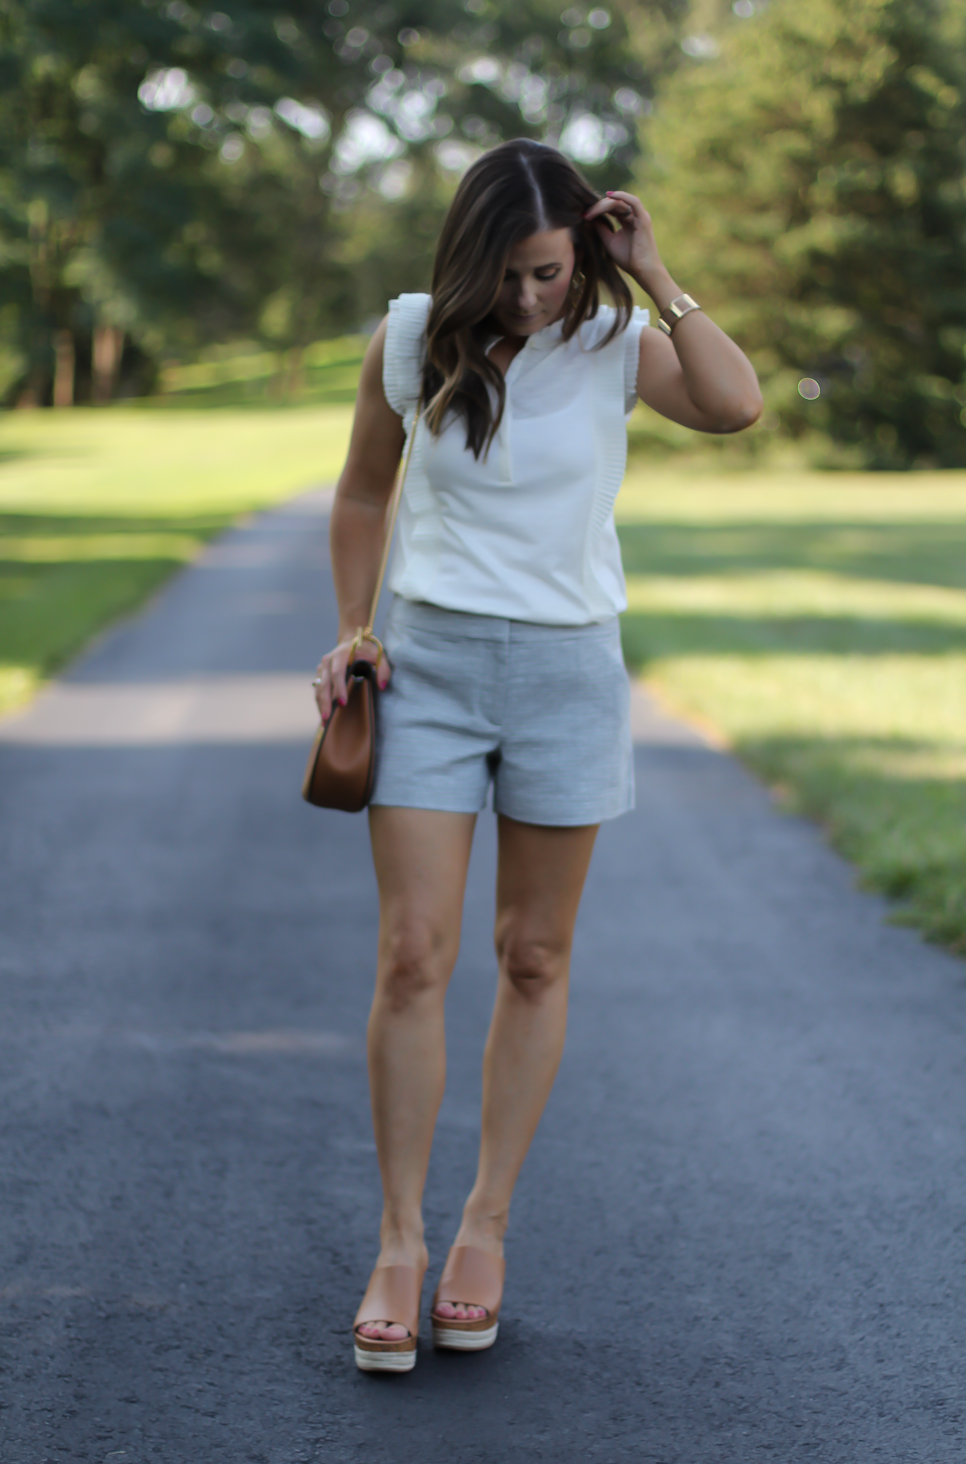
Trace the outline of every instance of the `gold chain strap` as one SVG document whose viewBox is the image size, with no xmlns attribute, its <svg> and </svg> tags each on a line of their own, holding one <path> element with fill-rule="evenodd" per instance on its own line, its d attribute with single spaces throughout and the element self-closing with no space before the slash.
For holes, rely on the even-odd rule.
<svg viewBox="0 0 966 1464">
<path fill-rule="evenodd" d="M 390 552 L 398 512 L 414 445 L 422 407 L 422 391 L 418 399 L 405 457 L 386 510 L 386 524 L 380 562 L 373 595 L 366 625 L 358 630 L 351 643 L 349 656 L 350 662 L 363 643 L 368 641 L 378 648 L 380 660 L 385 653 L 381 641 L 375 636 L 373 629 Z"/>
</svg>

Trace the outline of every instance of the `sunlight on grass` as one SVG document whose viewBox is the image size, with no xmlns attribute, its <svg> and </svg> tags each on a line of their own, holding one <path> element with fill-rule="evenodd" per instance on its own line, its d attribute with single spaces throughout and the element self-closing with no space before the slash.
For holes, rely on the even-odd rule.
<svg viewBox="0 0 966 1464">
<path fill-rule="evenodd" d="M 949 517 L 962 526 L 966 512 L 966 473 L 954 471 L 914 473 L 825 473 L 793 467 L 780 471 L 763 469 L 710 473 L 706 462 L 697 456 L 688 465 L 673 469 L 632 464 L 617 501 L 617 521 L 633 523 L 675 521 L 686 523 L 718 522 L 731 524 L 829 521 L 843 523 L 933 523 Z"/>
<path fill-rule="evenodd" d="M 16 706 L 28 700 L 35 692 L 39 683 L 39 677 L 24 666 L 0 664 L 0 712 Z"/>
<path fill-rule="evenodd" d="M 659 661 L 655 669 L 660 680 L 676 697 L 690 701 L 712 698 L 721 728 L 734 743 L 751 739 L 789 740 L 805 736 L 828 742 L 844 738 L 876 748 L 875 763 L 884 767 L 894 751 L 894 766 L 909 766 L 908 749 L 913 747 L 919 768 L 932 749 L 938 761 L 930 767 L 951 766 L 949 759 L 966 759 L 966 650 L 960 655 L 867 658 L 860 655 L 788 657 L 779 655 L 696 657 Z"/>
<path fill-rule="evenodd" d="M 79 534 L 72 536 L 48 536 L 17 537 L 0 533 L 0 561 L 47 564 L 93 560 L 166 558 L 186 562 L 195 556 L 199 541 L 197 536 L 160 533 L 148 534 L 141 533 L 121 534 L 117 533 Z"/>
<path fill-rule="evenodd" d="M 897 584 L 885 581 L 851 579 L 844 575 L 791 569 L 766 571 L 756 575 L 727 577 L 707 575 L 687 579 L 633 574 L 627 576 L 629 609 L 637 611 L 672 609 L 694 610 L 707 615 L 743 616 L 750 618 L 786 616 L 826 617 L 831 616 L 886 621 L 920 621 L 928 625 L 966 625 L 966 592 L 931 586 Z"/>
<path fill-rule="evenodd" d="M 69 412 L 16 412 L 0 416 L 0 451 L 12 455 L 0 464 L 0 512 L 87 514 L 176 518 L 179 514 L 236 513 L 282 499 L 306 487 L 335 480 L 344 460 L 352 414 L 351 406 L 303 407 L 269 413 L 230 409 L 211 413 L 124 405 L 104 410 L 79 408 Z"/>
<path fill-rule="evenodd" d="M 151 404 L 164 406 L 171 400 L 206 407 L 232 404 L 274 407 L 295 400 L 302 403 L 354 402 L 362 359 L 370 337 L 359 335 L 314 343 L 305 350 L 294 382 L 291 363 L 285 354 L 229 345 L 209 347 L 194 363 L 168 365 L 161 373 L 160 388 L 163 395 Z"/>
<path fill-rule="evenodd" d="M 931 937 L 966 951 L 966 474 L 844 475 L 792 473 L 713 478 L 664 472 L 634 474 L 619 500 L 620 531 L 628 570 L 629 609 L 622 626 L 627 659 L 646 673 L 670 705 L 712 727 L 773 787 L 782 804 L 822 820 L 837 847 L 858 864 L 866 884 L 901 902 L 897 913 Z"/>
<path fill-rule="evenodd" d="M 344 460 L 353 409 L 347 406 L 310 407 L 254 413 L 230 408 L 209 413 L 128 405 L 105 409 L 8 413 L 0 418 L 0 712 L 32 696 L 40 681 L 86 644 L 99 627 L 139 606 L 170 574 L 194 558 L 208 540 L 239 515 L 288 498 L 304 488 L 335 481 Z"/>
</svg>

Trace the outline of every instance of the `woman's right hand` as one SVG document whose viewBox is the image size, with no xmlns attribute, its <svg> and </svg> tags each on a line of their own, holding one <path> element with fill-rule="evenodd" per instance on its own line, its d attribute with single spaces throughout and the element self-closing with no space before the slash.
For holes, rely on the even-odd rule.
<svg viewBox="0 0 966 1464">
<path fill-rule="evenodd" d="M 355 633 L 342 637 L 335 648 L 322 657 L 318 665 L 313 683 L 316 703 L 323 724 L 328 720 L 334 705 L 345 705 L 347 698 L 346 673 L 351 662 L 360 659 L 369 661 L 376 666 L 378 688 L 382 691 L 388 685 L 391 669 L 387 658 L 378 645 L 368 640 L 353 649 Z"/>
</svg>

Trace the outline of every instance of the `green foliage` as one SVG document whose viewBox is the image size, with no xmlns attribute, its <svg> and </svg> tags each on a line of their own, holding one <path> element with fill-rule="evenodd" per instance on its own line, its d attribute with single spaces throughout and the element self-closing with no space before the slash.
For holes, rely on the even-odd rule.
<svg viewBox="0 0 966 1464">
<path fill-rule="evenodd" d="M 966 345 L 966 55 L 963 5 L 923 0 L 776 0 L 760 14 L 725 28 L 718 59 L 699 61 L 677 74 L 661 100 L 647 139 L 650 153 L 644 188 L 672 269 L 685 286 L 713 307 L 722 323 L 753 355 L 762 375 L 771 416 L 795 434 L 816 426 L 876 467 L 966 464 L 964 349 Z M 814 378 L 822 388 L 818 401 L 803 401 L 796 386 L 802 377 Z"/>
<path fill-rule="evenodd" d="M 656 69 L 666 62 L 683 0 L 652 0 L 627 7 L 637 41 L 632 44 L 623 9 L 570 7 L 561 18 L 558 0 L 525 0 L 510 9 L 487 0 L 329 0 L 294 0 L 282 11 L 265 0 L 239 0 L 228 12 L 172 0 L 7 0 L 0 8 L 0 375 L 17 377 L 34 400 L 48 400 L 56 360 L 69 395 L 75 351 L 80 378 L 97 331 L 122 330 L 149 353 L 190 352 L 206 341 L 253 336 L 290 355 L 290 375 L 300 378 L 302 352 L 314 339 L 356 328 L 367 315 L 381 313 L 391 292 L 425 285 L 433 236 L 456 177 L 476 150 L 521 132 L 558 139 L 592 170 L 606 165 L 610 184 L 626 181 L 637 147 L 635 118 L 646 107 Z"/>
</svg>

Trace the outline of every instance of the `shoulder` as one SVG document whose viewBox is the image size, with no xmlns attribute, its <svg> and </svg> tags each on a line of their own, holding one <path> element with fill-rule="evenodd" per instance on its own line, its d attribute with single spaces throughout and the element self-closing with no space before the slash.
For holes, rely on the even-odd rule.
<svg viewBox="0 0 966 1464">
<path fill-rule="evenodd" d="M 420 388 L 425 328 L 431 300 L 430 294 L 401 294 L 390 302 L 386 319 L 383 353 L 383 382 L 386 398 L 393 410 L 402 415 L 416 402 Z"/>
<path fill-rule="evenodd" d="M 388 302 L 389 319 L 399 327 L 416 327 L 420 330 L 424 330 L 432 298 L 428 293 L 404 293 Z"/>
<path fill-rule="evenodd" d="M 590 360 L 599 363 L 594 369 L 602 373 L 616 395 L 623 393 L 623 407 L 625 415 L 630 415 L 636 404 L 642 330 L 649 324 L 649 310 L 635 306 L 625 329 L 606 342 L 607 334 L 613 327 L 617 314 L 616 308 L 610 305 L 601 305 L 593 318 L 584 323 L 579 332 L 580 343 L 584 351 L 592 353 Z"/>
<path fill-rule="evenodd" d="M 600 304 L 596 316 L 584 322 L 579 331 L 581 343 L 587 350 L 601 345 L 614 325 L 617 314 L 616 307 L 606 304 Z M 631 340 L 638 345 L 641 331 L 649 322 L 649 310 L 639 307 L 634 307 L 630 320 L 624 331 L 617 334 L 608 344 L 608 348 L 619 351 L 626 348 Z"/>
</svg>

